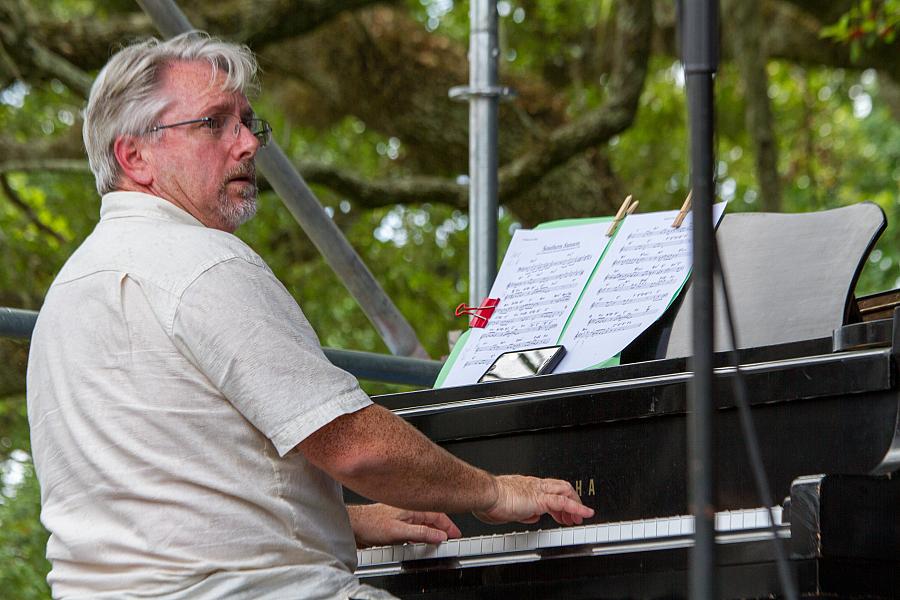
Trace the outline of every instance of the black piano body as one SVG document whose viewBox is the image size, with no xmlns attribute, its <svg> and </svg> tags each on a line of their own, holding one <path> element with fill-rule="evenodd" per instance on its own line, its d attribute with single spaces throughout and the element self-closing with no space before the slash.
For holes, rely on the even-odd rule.
<svg viewBox="0 0 900 600">
<path fill-rule="evenodd" d="M 598 512 L 591 522 L 619 522 L 688 514 L 686 421 L 690 376 L 688 361 L 680 358 L 646 361 L 609 368 L 460 387 L 380 396 L 376 401 L 396 412 L 454 455 L 494 473 L 522 473 L 566 479 L 574 484 L 584 502 Z M 860 348 L 835 351 L 832 337 L 742 350 L 738 354 L 767 477 L 777 502 L 790 497 L 792 485 L 800 477 L 820 474 L 866 476 L 879 491 L 886 484 L 900 503 L 891 475 L 900 465 L 900 397 L 897 385 L 897 322 L 878 321 L 882 339 L 869 340 Z M 458 567 L 437 562 L 406 566 L 394 575 L 372 576 L 369 581 L 402 597 L 454 598 L 534 597 L 584 598 L 685 596 L 687 589 L 687 547 L 616 552 L 600 556 L 559 549 L 528 563 Z M 859 544 L 844 544 L 859 556 L 828 557 L 794 551 L 792 570 L 804 595 L 851 597 L 858 593 L 872 597 L 900 597 L 900 585 L 894 571 L 900 571 L 900 540 L 896 523 L 868 523 L 876 528 L 851 534 L 855 539 L 887 527 L 891 539 L 871 553 Z M 716 510 L 726 511 L 761 507 L 752 479 L 733 394 L 735 372 L 732 353 L 716 354 L 714 456 L 717 485 Z M 765 597 L 778 593 L 771 543 L 758 540 L 721 546 L 719 553 L 723 597 Z M 465 537 L 557 527 L 548 517 L 534 525 L 486 526 L 468 515 L 454 515 Z M 900 520 L 888 506 L 886 519 Z"/>
</svg>

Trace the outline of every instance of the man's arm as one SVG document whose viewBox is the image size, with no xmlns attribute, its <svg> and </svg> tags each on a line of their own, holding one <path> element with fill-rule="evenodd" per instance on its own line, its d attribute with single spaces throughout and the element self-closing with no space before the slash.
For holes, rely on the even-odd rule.
<svg viewBox="0 0 900 600">
<path fill-rule="evenodd" d="M 494 476 L 460 460 L 433 443 L 416 429 L 383 407 L 372 405 L 355 412 L 338 417 L 306 438 L 297 446 L 308 460 L 347 487 L 372 500 L 411 510 L 456 513 L 471 512 L 484 521 L 498 523 L 511 521 L 535 522 L 546 512 L 563 525 L 577 524 L 594 513 L 582 504 L 571 485 L 563 481 L 514 475 Z"/>
</svg>

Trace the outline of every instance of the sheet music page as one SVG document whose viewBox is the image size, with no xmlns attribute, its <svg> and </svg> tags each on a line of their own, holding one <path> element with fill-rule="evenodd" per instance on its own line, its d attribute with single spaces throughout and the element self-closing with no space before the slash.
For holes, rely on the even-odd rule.
<svg viewBox="0 0 900 600">
<path fill-rule="evenodd" d="M 448 387 L 475 383 L 499 355 L 505 352 L 556 344 L 568 317 L 609 240 L 605 235 L 608 223 L 535 230 L 516 230 L 490 293 L 490 297 L 500 298 L 499 304 L 485 329 L 470 329 L 467 341 L 440 387 Z"/>
<path fill-rule="evenodd" d="M 693 212 L 689 213 L 678 229 L 671 226 L 679 211 L 672 211 L 630 215 L 625 218 L 579 303 L 560 341 L 568 352 L 554 372 L 559 373 L 584 369 L 598 364 L 616 355 L 661 316 L 688 277 L 692 266 L 691 241 Z M 724 212 L 725 203 L 717 203 L 713 209 L 713 220 L 716 225 Z"/>
</svg>

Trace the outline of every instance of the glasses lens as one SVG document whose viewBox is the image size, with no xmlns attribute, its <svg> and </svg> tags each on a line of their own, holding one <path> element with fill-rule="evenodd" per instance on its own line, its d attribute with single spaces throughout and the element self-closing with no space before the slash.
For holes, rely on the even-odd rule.
<svg viewBox="0 0 900 600">
<path fill-rule="evenodd" d="M 272 128 L 267 121 L 260 119 L 253 119 L 250 119 L 247 125 L 251 132 L 258 140 L 261 147 L 265 147 L 270 142 Z"/>
</svg>

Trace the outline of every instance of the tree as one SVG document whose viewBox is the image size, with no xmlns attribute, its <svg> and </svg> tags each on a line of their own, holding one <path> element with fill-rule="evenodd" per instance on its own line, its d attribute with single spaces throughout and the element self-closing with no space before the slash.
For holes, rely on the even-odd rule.
<svg viewBox="0 0 900 600">
<path fill-rule="evenodd" d="M 277 139 L 435 357 L 447 354 L 447 333 L 464 325 L 451 317 L 452 308 L 467 297 L 467 107 L 446 97 L 449 88 L 467 82 L 467 3 L 450 0 L 184 0 L 182 7 L 196 27 L 249 45 L 261 57 L 263 93 L 253 105 L 274 124 Z M 900 179 L 900 54 L 895 34 L 898 10 L 896 0 L 766 0 L 762 2 L 723 1 L 723 60 L 717 78 L 718 190 L 733 210 L 815 210 L 867 200 L 879 202 L 891 223 L 857 289 L 860 294 L 898 286 L 898 183 Z M 516 100 L 500 105 L 501 246 L 514 228 L 557 218 L 611 214 L 628 192 L 647 210 L 680 206 L 689 185 L 683 78 L 678 62 L 675 5 L 668 0 L 569 0 L 500 0 L 501 81 L 517 90 Z M 37 309 L 55 272 L 96 223 L 98 202 L 80 143 L 80 111 L 94 75 L 115 47 L 134 37 L 156 34 L 150 21 L 131 0 L 0 0 L 0 305 Z M 273 193 L 265 192 L 259 216 L 239 232 L 269 263 L 302 305 L 325 345 L 375 351 L 386 350 L 353 300 L 339 285 Z M 0 339 L 0 458 L 8 459 L 16 449 L 27 453 L 27 427 L 22 400 L 27 343 Z M 24 482 L 0 506 L 3 527 L 24 506 L 33 506 L 35 489 L 26 467 Z M 40 575 L 47 567 L 29 553 L 22 558 Z M 43 532 L 36 526 L 22 534 L 39 546 Z M 371 392 L 395 388 L 366 383 Z M 5 537 L 0 546 L 26 543 Z"/>
</svg>

